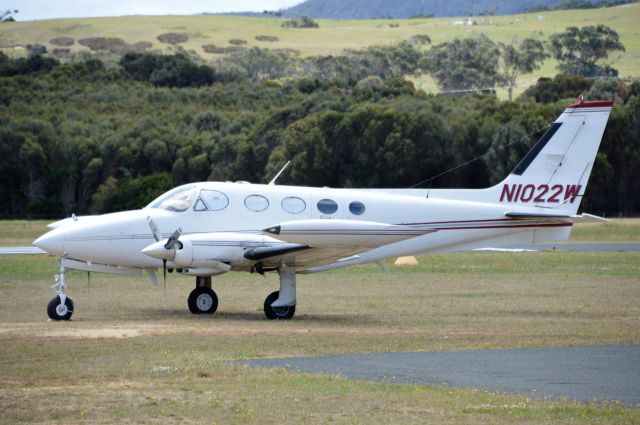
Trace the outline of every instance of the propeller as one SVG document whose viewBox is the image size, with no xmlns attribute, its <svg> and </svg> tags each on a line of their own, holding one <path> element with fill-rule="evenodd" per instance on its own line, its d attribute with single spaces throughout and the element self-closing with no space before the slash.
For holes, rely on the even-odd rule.
<svg viewBox="0 0 640 425">
<path fill-rule="evenodd" d="M 173 233 L 167 240 L 167 241 L 164 245 L 164 249 L 169 250 L 173 250 L 175 255 L 175 247 L 177 246 L 181 249 L 184 245 L 178 240 L 182 232 L 180 228 L 177 228 Z M 148 223 L 153 235 L 156 242 L 160 242 L 162 235 L 159 230 L 155 223 L 149 215 L 147 218 Z M 163 272 L 163 297 L 166 301 L 166 289 L 167 267 L 167 258 L 164 256 L 162 256 Z"/>
</svg>

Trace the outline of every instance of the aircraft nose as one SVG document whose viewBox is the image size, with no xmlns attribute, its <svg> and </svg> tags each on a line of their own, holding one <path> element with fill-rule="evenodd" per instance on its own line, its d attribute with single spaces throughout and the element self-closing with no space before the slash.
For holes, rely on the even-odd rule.
<svg viewBox="0 0 640 425">
<path fill-rule="evenodd" d="M 51 254 L 58 255 L 63 255 L 64 247 L 64 233 L 57 230 L 52 231 L 48 232 L 36 239 L 32 244 L 37 247 Z"/>
<path fill-rule="evenodd" d="M 175 249 L 165 249 L 165 242 L 161 241 L 152 244 L 146 247 L 140 252 L 151 257 L 163 260 L 168 260 L 172 261 L 175 257 Z"/>
</svg>

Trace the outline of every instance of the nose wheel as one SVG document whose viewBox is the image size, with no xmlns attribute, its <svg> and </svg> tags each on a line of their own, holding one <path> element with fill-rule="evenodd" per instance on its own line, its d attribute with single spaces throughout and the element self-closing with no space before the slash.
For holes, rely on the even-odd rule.
<svg viewBox="0 0 640 425">
<path fill-rule="evenodd" d="M 73 313 L 74 308 L 74 304 L 71 298 L 67 297 L 62 301 L 60 296 L 55 296 L 49 303 L 47 308 L 47 312 L 48 316 L 51 320 L 69 320 Z"/>
</svg>

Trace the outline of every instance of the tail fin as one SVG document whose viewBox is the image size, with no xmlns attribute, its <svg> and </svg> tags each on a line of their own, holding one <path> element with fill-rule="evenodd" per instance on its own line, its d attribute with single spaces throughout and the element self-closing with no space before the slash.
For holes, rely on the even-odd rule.
<svg viewBox="0 0 640 425">
<path fill-rule="evenodd" d="M 498 203 L 520 207 L 534 207 L 550 209 L 549 213 L 571 215 L 576 213 L 585 190 L 612 106 L 611 101 L 595 101 L 585 102 L 581 101 L 568 107 L 544 134 L 505 180 L 493 188 L 498 198 Z"/>
</svg>

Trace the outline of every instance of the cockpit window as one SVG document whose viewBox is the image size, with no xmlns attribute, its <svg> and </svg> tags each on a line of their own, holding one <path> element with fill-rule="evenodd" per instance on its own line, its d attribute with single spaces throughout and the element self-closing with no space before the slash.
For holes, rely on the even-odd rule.
<svg viewBox="0 0 640 425">
<path fill-rule="evenodd" d="M 212 211 L 217 211 L 225 209 L 229 205 L 229 200 L 227 196 L 223 193 L 218 191 L 212 190 L 208 190 L 204 189 L 200 192 L 200 196 L 204 201 L 208 207 Z"/>
<path fill-rule="evenodd" d="M 187 210 L 192 203 L 197 193 L 197 188 L 193 186 L 188 186 L 184 187 L 180 187 L 166 193 L 152 202 L 148 207 L 153 208 L 164 209 L 170 211 L 181 212 Z"/>
<path fill-rule="evenodd" d="M 194 206 L 194 211 L 199 212 L 208 211 L 208 209 L 205 204 L 203 200 L 200 198 L 198 198 Z"/>
</svg>

